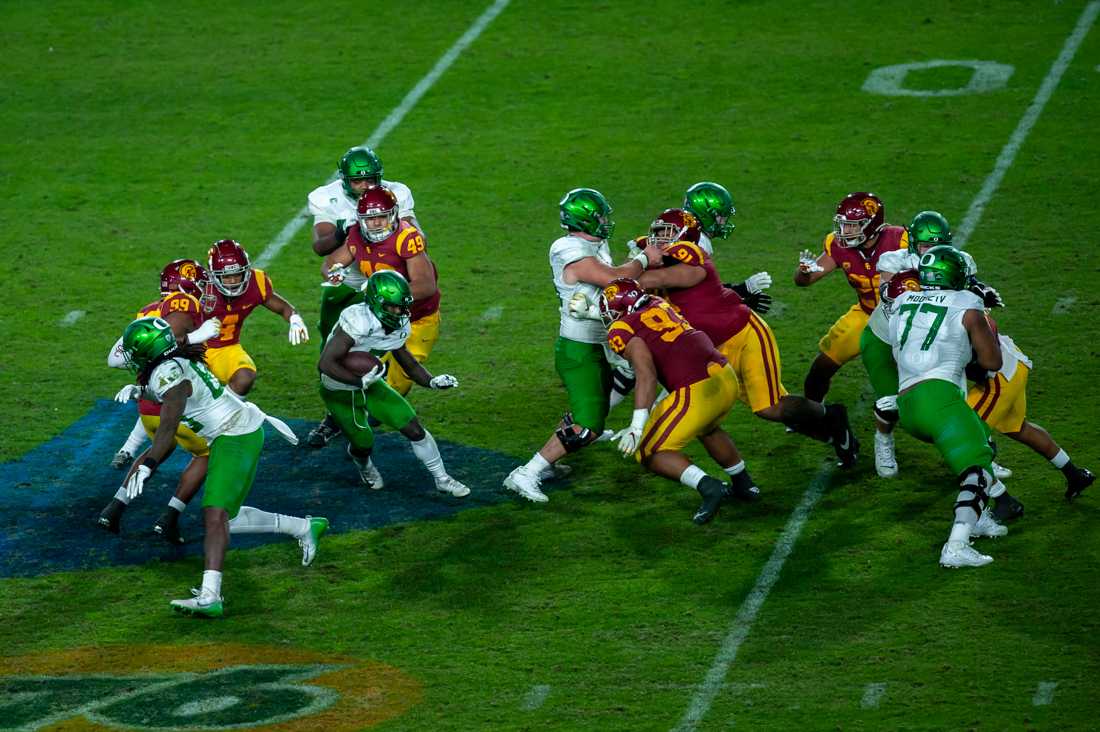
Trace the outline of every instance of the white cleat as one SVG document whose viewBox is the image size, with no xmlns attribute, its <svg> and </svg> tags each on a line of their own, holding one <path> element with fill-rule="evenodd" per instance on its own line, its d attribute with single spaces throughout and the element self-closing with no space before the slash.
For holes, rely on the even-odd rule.
<svg viewBox="0 0 1100 732">
<path fill-rule="evenodd" d="M 572 470 L 571 466 L 563 464 L 555 463 L 542 470 L 539 475 L 540 483 L 548 481 L 565 479 L 571 474 Z"/>
<path fill-rule="evenodd" d="M 879 476 L 888 478 L 898 476 L 898 467 L 895 452 L 894 439 L 892 434 L 886 434 L 876 431 L 874 437 L 874 450 L 876 470 Z"/>
<path fill-rule="evenodd" d="M 959 541 L 948 541 L 941 548 L 940 565 L 948 568 L 971 567 L 980 567 L 992 562 L 994 558 L 982 554 L 971 547 L 967 542 Z"/>
<path fill-rule="evenodd" d="M 521 466 L 514 469 L 505 479 L 503 483 L 504 487 L 515 492 L 531 501 L 543 503 L 548 502 L 548 498 L 540 489 L 540 478 L 527 470 L 525 466 Z"/>
<path fill-rule="evenodd" d="M 991 510 L 987 507 L 983 511 L 978 520 L 971 529 L 971 537 L 997 537 L 1006 535 L 1008 532 L 1008 527 L 997 523 L 992 514 Z"/>
<path fill-rule="evenodd" d="M 993 462 L 992 465 L 992 471 L 996 480 L 1003 480 L 1011 478 L 1013 474 L 1012 470 Z"/>
<path fill-rule="evenodd" d="M 307 532 L 302 536 L 298 538 L 298 543 L 303 552 L 302 557 L 302 566 L 310 566 L 316 556 L 320 537 L 326 532 L 329 526 L 329 521 L 323 517 L 313 517 L 308 515 L 305 517 L 309 524 Z"/>
<path fill-rule="evenodd" d="M 436 480 L 435 486 L 438 491 L 460 498 L 469 495 L 470 490 L 465 484 L 448 475 L 440 479 Z"/>
<path fill-rule="evenodd" d="M 596 438 L 595 442 L 606 442 L 611 440 L 615 433 L 614 430 L 606 429 Z"/>
<path fill-rule="evenodd" d="M 382 476 L 369 457 L 364 461 L 357 458 L 350 452 L 350 444 L 348 453 L 356 467 L 358 471 L 361 482 L 367 487 L 372 490 L 381 490 L 384 486 L 384 481 Z"/>
<path fill-rule="evenodd" d="M 223 597 L 196 588 L 191 590 L 192 598 L 171 601 L 170 606 L 178 613 L 191 616 L 215 618 L 222 617 L 224 613 Z"/>
</svg>

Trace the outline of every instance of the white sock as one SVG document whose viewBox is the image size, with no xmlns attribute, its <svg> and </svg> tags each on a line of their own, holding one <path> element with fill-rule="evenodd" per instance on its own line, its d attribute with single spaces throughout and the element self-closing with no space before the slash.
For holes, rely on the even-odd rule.
<svg viewBox="0 0 1100 732">
<path fill-rule="evenodd" d="M 215 597 L 221 597 L 221 592 L 222 572 L 214 570 L 204 570 L 201 589 L 203 594 L 211 594 Z"/>
<path fill-rule="evenodd" d="M 963 522 L 954 523 L 950 533 L 948 541 L 951 542 L 968 542 L 969 540 L 971 528 L 971 524 Z"/>
<path fill-rule="evenodd" d="M 181 513 L 185 510 L 186 504 L 182 501 L 174 496 L 169 500 L 169 507 L 174 509 Z"/>
<path fill-rule="evenodd" d="M 695 489 L 697 488 L 702 479 L 706 477 L 706 473 L 702 469 L 695 465 L 691 465 L 684 470 L 679 479 L 681 483 L 690 488 Z"/>
<path fill-rule="evenodd" d="M 743 460 L 735 465 L 729 467 L 723 468 L 724 472 L 731 476 L 737 475 L 745 470 L 746 466 L 744 460 Z M 680 478 L 683 480 L 683 477 Z"/>
<path fill-rule="evenodd" d="M 310 525 L 307 519 L 268 512 L 248 506 L 241 506 L 238 515 L 229 522 L 229 532 L 240 534 L 265 533 L 283 534 L 298 537 L 304 536 L 309 530 Z"/>
<path fill-rule="evenodd" d="M 413 452 L 436 480 L 444 479 L 447 475 L 437 444 L 429 431 L 425 430 L 425 437 L 418 441 L 410 441 Z"/>
<path fill-rule="evenodd" d="M 135 457 L 139 452 L 147 437 L 147 434 L 139 416 L 134 425 L 121 450 L 126 452 Z"/>
<path fill-rule="evenodd" d="M 1050 461 L 1055 468 L 1062 469 L 1065 465 L 1069 463 L 1070 459 L 1068 455 L 1064 450 L 1060 449 L 1059 451 Z"/>
<path fill-rule="evenodd" d="M 130 499 L 127 497 L 125 487 L 120 487 L 114 496 L 114 498 L 120 501 L 125 505 L 129 505 Z"/>
<path fill-rule="evenodd" d="M 529 472 L 538 475 L 551 467 L 551 463 L 542 457 L 537 451 L 524 467 Z"/>
</svg>

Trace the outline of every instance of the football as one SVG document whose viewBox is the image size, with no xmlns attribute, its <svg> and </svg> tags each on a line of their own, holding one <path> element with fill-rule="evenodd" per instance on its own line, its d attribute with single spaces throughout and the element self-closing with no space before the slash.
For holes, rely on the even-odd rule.
<svg viewBox="0 0 1100 732">
<path fill-rule="evenodd" d="M 381 364 L 381 360 L 367 351 L 357 351 L 353 350 L 346 354 L 341 363 L 349 370 L 358 376 L 362 376 Z"/>
</svg>

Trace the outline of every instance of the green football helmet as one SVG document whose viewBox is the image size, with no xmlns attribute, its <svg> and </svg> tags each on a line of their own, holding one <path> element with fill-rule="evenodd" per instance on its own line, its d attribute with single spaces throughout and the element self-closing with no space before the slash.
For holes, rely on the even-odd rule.
<svg viewBox="0 0 1100 732">
<path fill-rule="evenodd" d="M 712 182 L 700 182 L 690 186 L 685 195 L 683 208 L 696 216 L 700 223 L 700 227 L 708 237 L 725 239 L 736 227 L 730 220 L 736 213 L 730 192 L 722 185 Z"/>
<path fill-rule="evenodd" d="M 132 321 L 124 331 L 122 344 L 123 356 L 128 368 L 135 373 L 140 371 L 155 361 L 171 354 L 179 347 L 168 321 L 158 317 L 146 317 Z"/>
<path fill-rule="evenodd" d="M 919 260 L 918 273 L 922 290 L 965 290 L 968 282 L 968 266 L 966 260 L 961 251 L 950 245 L 939 245 L 933 247 L 923 254 Z"/>
<path fill-rule="evenodd" d="M 922 211 L 914 217 L 908 228 L 909 246 L 913 251 L 920 252 L 919 246 L 929 247 L 941 245 L 952 245 L 953 236 L 946 218 L 936 211 Z"/>
<path fill-rule="evenodd" d="M 579 231 L 606 240 L 612 236 L 615 226 L 610 216 L 613 210 L 609 202 L 599 191 L 588 188 L 577 188 L 568 192 L 559 203 L 561 227 L 569 231 Z"/>
<path fill-rule="evenodd" d="M 383 165 L 381 160 L 373 150 L 365 146 L 358 146 L 350 149 L 341 157 L 338 167 L 344 191 L 350 198 L 357 199 L 358 195 L 350 186 L 351 180 L 371 179 L 374 185 L 380 184 L 383 173 Z"/>
<path fill-rule="evenodd" d="M 409 320 L 413 299 L 409 282 L 398 272 L 391 270 L 376 271 L 368 280 L 364 289 L 366 303 L 371 311 L 388 331 L 396 330 L 404 326 Z"/>
</svg>

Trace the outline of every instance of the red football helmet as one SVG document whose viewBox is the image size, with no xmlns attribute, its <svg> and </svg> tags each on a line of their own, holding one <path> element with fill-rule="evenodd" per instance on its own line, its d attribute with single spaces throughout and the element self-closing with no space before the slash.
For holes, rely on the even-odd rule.
<svg viewBox="0 0 1100 732">
<path fill-rule="evenodd" d="M 907 291 L 921 291 L 921 286 L 917 270 L 904 270 L 894 274 L 886 286 L 886 298 L 892 302 L 903 293 Z"/>
<path fill-rule="evenodd" d="M 203 296 L 208 280 L 206 271 L 197 261 L 190 259 L 177 259 L 165 266 L 160 275 L 160 294 L 165 297 L 174 292 L 183 292 L 199 298 Z"/>
<path fill-rule="evenodd" d="M 848 195 L 838 204 L 834 218 L 834 229 L 835 239 L 842 247 L 849 248 L 859 247 L 871 238 L 877 235 L 885 225 L 884 204 L 874 193 L 856 192 Z"/>
<path fill-rule="evenodd" d="M 237 241 L 230 239 L 224 239 L 215 242 L 210 248 L 208 256 L 208 271 L 215 288 L 227 297 L 237 297 L 243 294 L 248 286 L 251 276 L 251 268 L 249 256 L 243 248 Z M 232 277 L 237 281 L 225 281 Z"/>
<path fill-rule="evenodd" d="M 636 280 L 629 278 L 618 278 L 609 283 L 600 294 L 599 301 L 600 314 L 605 326 L 609 327 L 615 321 L 627 314 L 632 313 L 645 304 L 649 297 Z"/>
<path fill-rule="evenodd" d="M 366 189 L 359 199 L 357 210 L 360 232 L 369 242 L 378 243 L 383 241 L 393 234 L 398 226 L 398 202 L 396 196 L 387 188 L 380 186 L 373 186 Z"/>
<path fill-rule="evenodd" d="M 670 208 L 661 213 L 651 224 L 648 243 L 658 247 L 663 248 L 678 241 L 689 241 L 697 244 L 700 239 L 700 231 L 699 222 L 695 215 L 683 209 L 675 208 Z"/>
</svg>

